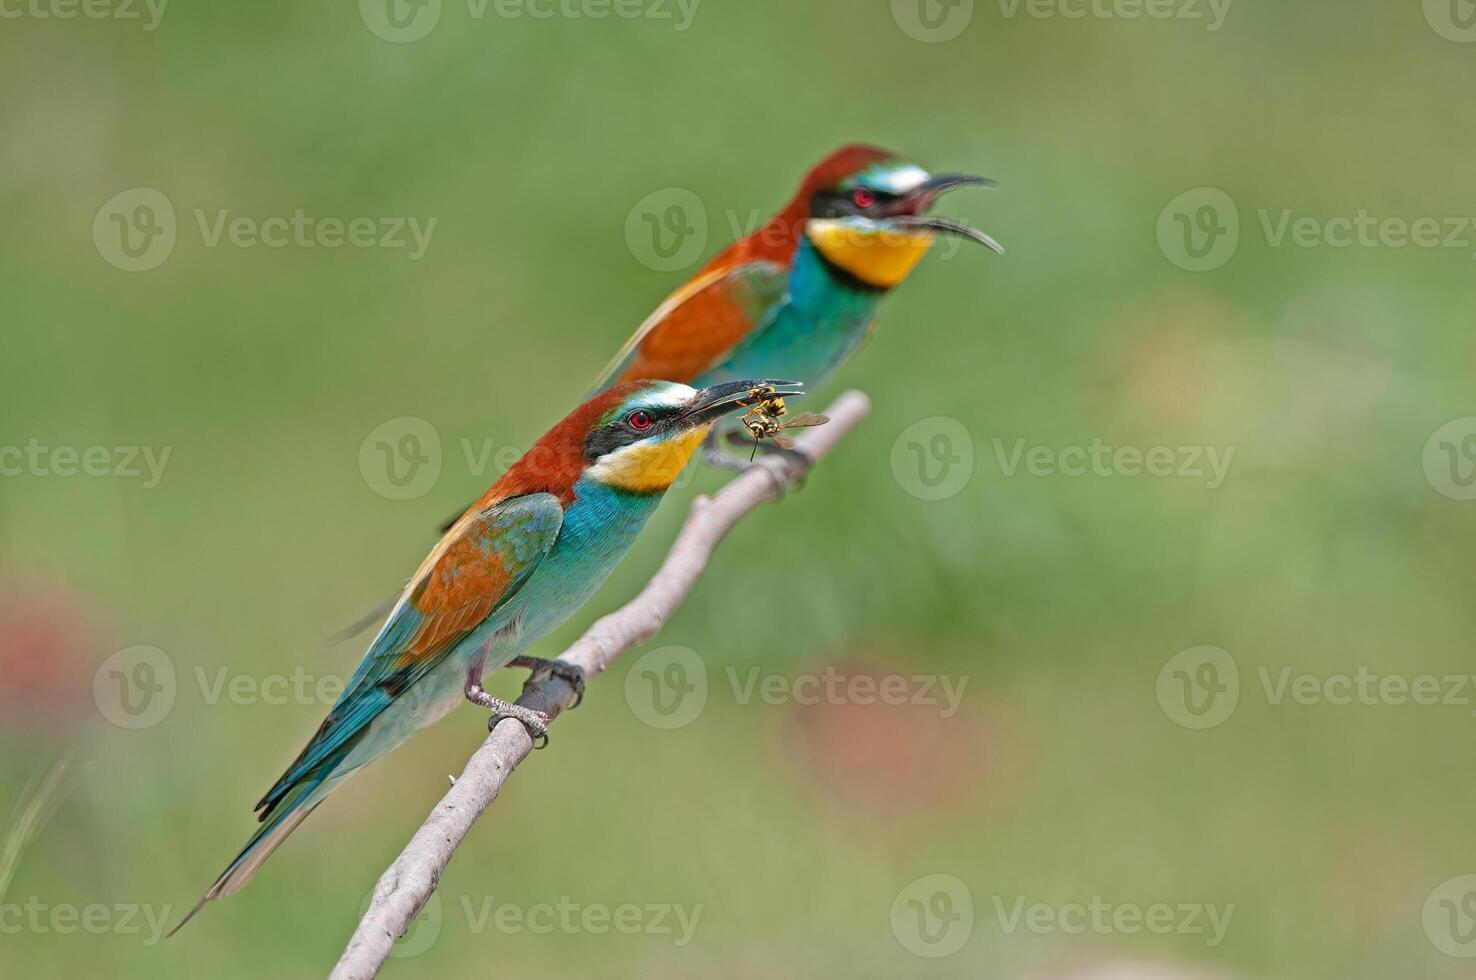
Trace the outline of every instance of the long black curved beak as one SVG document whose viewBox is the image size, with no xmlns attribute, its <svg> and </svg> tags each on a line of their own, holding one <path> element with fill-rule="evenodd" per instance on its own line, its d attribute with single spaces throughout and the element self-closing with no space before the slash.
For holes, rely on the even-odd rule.
<svg viewBox="0 0 1476 980">
<path fill-rule="evenodd" d="M 964 186 L 977 186 L 989 188 L 998 188 L 998 182 L 992 179 L 976 175 L 958 173 L 934 175 L 918 187 L 912 194 L 927 194 L 930 198 L 934 198 L 949 190 Z"/>
<path fill-rule="evenodd" d="M 994 188 L 999 185 L 993 179 L 971 174 L 952 173 L 934 175 L 910 192 L 898 203 L 893 214 L 889 215 L 890 220 L 899 227 L 922 229 L 963 238 L 985 246 L 999 254 L 1005 253 L 1003 247 L 989 234 L 958 221 L 930 215 L 926 213 L 942 193 L 961 187 L 971 186 Z"/>
<path fill-rule="evenodd" d="M 907 228 L 919 228 L 963 238 L 985 246 L 999 254 L 1004 254 L 1004 248 L 993 238 L 985 232 L 958 221 L 931 215 L 919 215 L 917 216 L 901 216 L 891 219 L 896 226 Z"/>
<path fill-rule="evenodd" d="M 805 394 L 799 387 L 802 382 L 764 379 L 724 383 L 700 389 L 686 412 L 678 419 L 678 424 L 688 427 L 694 427 L 714 420 L 740 406 L 739 402 L 755 402 L 766 395 L 781 398 L 793 397 Z"/>
</svg>

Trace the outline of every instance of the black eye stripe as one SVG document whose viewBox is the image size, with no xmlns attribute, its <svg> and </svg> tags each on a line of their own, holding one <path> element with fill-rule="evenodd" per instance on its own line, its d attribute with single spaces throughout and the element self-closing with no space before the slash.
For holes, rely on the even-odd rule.
<svg viewBox="0 0 1476 980">
<path fill-rule="evenodd" d="M 647 439 L 669 428 L 670 422 L 678 413 L 678 409 L 654 408 L 634 409 L 622 413 L 609 422 L 593 430 L 587 438 L 583 448 L 586 461 L 593 462 L 602 456 L 631 444 Z M 630 420 L 639 412 L 644 412 L 651 420 L 645 428 L 637 428 Z"/>
<path fill-rule="evenodd" d="M 852 189 L 844 192 L 836 191 L 821 191 L 813 196 L 810 203 L 810 218 L 833 218 L 869 214 L 898 199 L 899 195 L 892 194 L 875 188 L 866 187 Z M 861 209 L 852 198 L 857 190 L 865 190 L 873 195 L 875 201 L 869 206 Z"/>
</svg>

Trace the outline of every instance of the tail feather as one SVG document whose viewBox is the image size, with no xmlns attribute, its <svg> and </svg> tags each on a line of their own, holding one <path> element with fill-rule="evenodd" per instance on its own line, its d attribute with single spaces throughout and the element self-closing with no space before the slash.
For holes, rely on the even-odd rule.
<svg viewBox="0 0 1476 980">
<path fill-rule="evenodd" d="M 246 885 L 270 856 L 318 805 L 337 780 L 324 784 L 324 780 L 320 779 L 302 785 L 282 800 L 274 811 L 264 815 L 266 819 L 237 856 L 215 881 L 196 904 L 166 936 L 171 937 L 193 918 L 207 902 L 233 894 Z"/>
</svg>

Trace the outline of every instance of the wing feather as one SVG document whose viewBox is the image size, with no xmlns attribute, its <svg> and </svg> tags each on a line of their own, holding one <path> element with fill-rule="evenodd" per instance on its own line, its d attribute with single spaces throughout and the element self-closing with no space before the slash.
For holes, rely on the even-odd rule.
<svg viewBox="0 0 1476 980">
<path fill-rule="evenodd" d="M 744 337 L 767 320 L 784 296 L 788 281 L 788 267 L 766 259 L 706 270 L 671 294 L 646 320 L 601 373 L 592 390 L 597 392 L 622 381 L 654 378 L 687 383 L 718 364 Z"/>
<path fill-rule="evenodd" d="M 563 508 L 557 497 L 548 493 L 536 493 L 500 501 L 464 516 L 445 535 L 406 587 L 349 683 L 308 745 L 257 806 L 264 820 L 296 784 L 326 772 L 343 759 L 369 725 L 398 695 L 436 666 L 464 639 L 515 595 L 556 541 L 562 524 Z"/>
</svg>

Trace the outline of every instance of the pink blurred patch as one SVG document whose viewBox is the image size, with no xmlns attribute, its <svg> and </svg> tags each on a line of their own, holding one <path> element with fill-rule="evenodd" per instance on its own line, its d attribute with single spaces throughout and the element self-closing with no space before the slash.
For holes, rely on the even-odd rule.
<svg viewBox="0 0 1476 980">
<path fill-rule="evenodd" d="M 1007 793 L 1007 761 L 1017 759 L 1004 709 L 984 700 L 969 681 L 952 714 L 940 682 L 929 685 L 927 672 L 911 664 L 889 662 L 877 656 L 851 655 L 806 672 L 813 676 L 837 675 L 841 697 L 818 697 L 813 704 L 792 703 L 776 751 L 796 765 L 818 790 L 848 806 L 860 806 L 875 814 L 895 817 L 951 807 L 982 792 L 995 801 Z M 906 678 L 906 696 L 880 695 L 888 682 L 898 691 L 896 678 Z M 947 679 L 956 691 L 963 678 L 954 674 Z"/>
<path fill-rule="evenodd" d="M 101 613 L 72 590 L 55 582 L 2 580 L 0 584 L 0 727 L 11 731 L 49 733 L 66 731 L 93 710 L 92 675 L 94 667 L 107 654 Z"/>
</svg>

